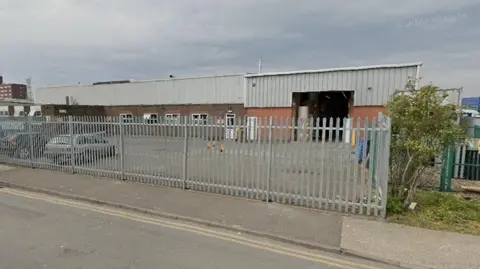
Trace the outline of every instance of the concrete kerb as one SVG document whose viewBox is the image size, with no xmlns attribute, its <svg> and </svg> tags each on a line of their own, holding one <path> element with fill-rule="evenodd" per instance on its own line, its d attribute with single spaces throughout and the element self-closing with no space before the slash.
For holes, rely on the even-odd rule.
<svg viewBox="0 0 480 269">
<path fill-rule="evenodd" d="M 342 248 L 343 247 L 338 248 L 307 242 L 293 238 L 289 238 L 264 232 L 260 232 L 233 225 L 227 225 L 220 223 L 184 216 L 177 215 L 151 210 L 136 207 L 122 204 L 105 201 L 77 195 L 59 192 L 38 188 L 26 186 L 9 182 L 0 181 L 0 188 L 8 188 L 44 194 L 70 200 L 75 200 L 89 203 L 99 205 L 112 207 L 147 215 L 155 216 L 167 219 L 176 220 L 202 225 L 208 227 L 218 228 L 230 231 L 268 239 L 280 242 L 307 248 L 342 254 L 348 256 L 365 259 L 372 261 L 407 269 L 430 269 L 432 268 L 422 267 L 404 264 L 400 262 L 378 257 L 373 257 Z"/>
<path fill-rule="evenodd" d="M 436 268 L 408 264 L 401 262 L 389 259 L 373 256 L 368 255 L 351 250 L 340 248 L 340 252 L 345 255 L 349 256 L 363 259 L 375 262 L 379 262 L 387 265 L 391 265 L 396 266 L 400 268 L 407 269 L 434 269 Z"/>
</svg>

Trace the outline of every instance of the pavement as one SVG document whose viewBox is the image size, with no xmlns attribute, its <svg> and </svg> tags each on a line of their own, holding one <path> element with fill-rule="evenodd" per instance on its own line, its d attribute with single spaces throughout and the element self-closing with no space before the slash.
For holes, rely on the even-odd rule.
<svg viewBox="0 0 480 269">
<path fill-rule="evenodd" d="M 261 202 L 262 201 L 177 189 L 88 176 L 36 169 L 3 166 L 0 170 L 0 184 L 5 187 L 27 190 L 85 202 L 153 215 L 165 218 L 218 228 L 298 246 L 332 251 L 370 259 L 405 268 L 480 268 L 480 237 L 420 229 L 387 223 L 382 221 L 331 213 L 295 206 Z"/>
<path fill-rule="evenodd" d="M 144 269 L 157 268 L 182 269 L 187 268 L 222 268 L 240 269 L 247 268 L 288 269 L 292 268 L 345 269 L 363 268 L 367 269 L 386 268 L 391 269 L 398 268 L 377 263 L 317 250 L 312 250 L 232 232 L 182 223 L 178 221 L 167 221 L 163 219 L 99 206 L 25 192 L 2 189 L 0 193 L 0 212 L 1 216 L 0 243 L 0 268 L 20 268 L 24 269 L 53 268 L 87 268 L 91 269 L 128 268 Z"/>
</svg>

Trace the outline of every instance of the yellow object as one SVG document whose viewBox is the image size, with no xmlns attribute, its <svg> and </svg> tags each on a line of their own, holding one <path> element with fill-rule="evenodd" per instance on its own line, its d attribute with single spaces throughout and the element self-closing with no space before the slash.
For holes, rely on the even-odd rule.
<svg viewBox="0 0 480 269">
<path fill-rule="evenodd" d="M 210 142 L 207 143 L 207 148 L 208 152 L 210 152 L 211 146 Z"/>
</svg>

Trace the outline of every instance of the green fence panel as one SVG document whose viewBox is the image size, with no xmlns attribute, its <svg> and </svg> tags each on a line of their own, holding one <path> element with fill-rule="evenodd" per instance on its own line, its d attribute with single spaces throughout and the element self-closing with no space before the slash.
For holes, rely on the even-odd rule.
<svg viewBox="0 0 480 269">
<path fill-rule="evenodd" d="M 455 155 L 454 148 L 450 146 L 450 147 L 446 148 L 444 152 L 443 160 L 444 160 L 441 173 L 440 191 L 445 192 L 450 192 L 452 189 L 452 182 L 453 176 Z"/>
<path fill-rule="evenodd" d="M 480 138 L 480 126 L 476 125 L 475 124 L 474 131 L 474 138 Z"/>
</svg>

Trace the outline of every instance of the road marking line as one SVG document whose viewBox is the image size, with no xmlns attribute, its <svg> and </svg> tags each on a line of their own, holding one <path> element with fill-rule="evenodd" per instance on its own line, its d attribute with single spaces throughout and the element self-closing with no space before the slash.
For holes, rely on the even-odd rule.
<svg viewBox="0 0 480 269">
<path fill-rule="evenodd" d="M 149 217 L 138 214 L 134 214 L 112 209 L 108 209 L 102 206 L 93 206 L 86 204 L 55 198 L 45 195 L 41 195 L 9 189 L 0 189 L 0 192 L 32 199 L 44 201 L 57 204 L 95 212 L 143 223 L 179 230 L 196 233 L 201 235 L 248 246 L 280 254 L 298 258 L 322 263 L 344 269 L 378 269 L 380 268 L 355 263 L 317 254 L 313 254 L 308 252 L 289 248 L 275 245 L 269 243 L 246 238 L 235 235 L 185 224 L 172 222 Z"/>
</svg>

